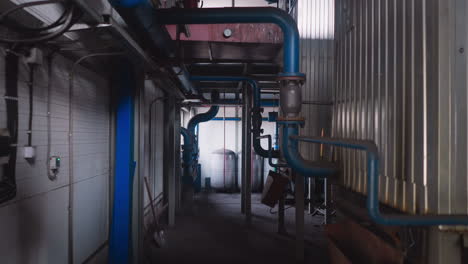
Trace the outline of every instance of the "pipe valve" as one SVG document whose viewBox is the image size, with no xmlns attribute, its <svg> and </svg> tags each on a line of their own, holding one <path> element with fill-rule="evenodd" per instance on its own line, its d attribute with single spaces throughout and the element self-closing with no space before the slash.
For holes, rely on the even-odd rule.
<svg viewBox="0 0 468 264">
<path fill-rule="evenodd" d="M 302 80 L 295 79 L 291 79 L 287 78 L 289 79 L 280 80 L 280 105 L 283 116 L 287 119 L 294 119 L 299 117 L 301 111 L 302 101 Z"/>
</svg>

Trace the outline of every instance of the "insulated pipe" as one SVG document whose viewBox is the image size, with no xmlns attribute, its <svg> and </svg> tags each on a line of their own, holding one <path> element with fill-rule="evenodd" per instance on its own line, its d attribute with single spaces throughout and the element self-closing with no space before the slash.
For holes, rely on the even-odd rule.
<svg viewBox="0 0 468 264">
<path fill-rule="evenodd" d="M 385 215 L 381 214 L 379 206 L 379 164 L 378 149 L 375 143 L 371 141 L 357 140 L 351 140 L 327 138 L 289 136 L 289 142 L 294 142 L 297 144 L 298 141 L 321 144 L 324 144 L 354 149 L 363 150 L 367 152 L 367 163 L 368 161 L 367 174 L 367 207 L 368 213 L 372 220 L 381 225 L 404 226 L 426 226 L 449 225 L 468 225 L 468 215 Z"/>
<path fill-rule="evenodd" d="M 272 158 L 280 158 L 280 152 L 272 149 L 266 151 L 261 145 L 261 138 L 260 138 L 262 131 L 261 127 L 262 121 L 261 110 L 261 90 L 256 80 L 250 78 L 244 77 L 217 76 L 192 76 L 191 79 L 193 81 L 222 81 L 243 82 L 247 82 L 252 89 L 253 93 L 252 123 L 253 128 L 251 130 L 253 137 L 253 146 L 256 153 L 261 156 L 265 158 L 269 158 L 271 153 Z"/>
</svg>

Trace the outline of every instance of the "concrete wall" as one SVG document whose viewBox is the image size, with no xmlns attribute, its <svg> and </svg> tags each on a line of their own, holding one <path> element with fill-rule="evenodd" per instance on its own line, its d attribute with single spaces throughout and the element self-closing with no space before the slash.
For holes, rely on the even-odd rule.
<svg viewBox="0 0 468 264">
<path fill-rule="evenodd" d="M 64 263 L 68 261 L 69 234 L 70 222 L 72 222 L 73 252 L 75 263 L 81 263 L 107 241 L 109 216 L 109 152 L 110 144 L 109 133 L 110 129 L 109 88 L 107 81 L 96 74 L 80 67 L 76 71 L 74 95 L 70 106 L 68 72 L 73 63 L 56 54 L 53 61 L 51 80 L 48 80 L 48 68 L 44 65 L 37 68 L 35 78 L 32 141 L 38 154 L 34 163 L 27 162 L 22 155 L 23 147 L 27 142 L 27 122 L 29 110 L 27 81 L 29 69 L 23 62 L 20 66 L 19 97 L 19 135 L 17 165 L 17 197 L 13 200 L 0 205 L 0 232 L 2 236 L 0 243 L 1 263 Z M 49 143 L 51 154 L 62 157 L 62 166 L 56 180 L 52 181 L 48 178 L 47 162 L 48 158 L 47 149 Z M 0 49 L 0 94 L 4 95 L 5 89 L 4 77 L 5 69 L 4 60 L 5 50 Z M 0 99 L 0 127 L 6 127 L 6 112 L 5 101 Z M 50 131 L 48 127 L 48 102 L 50 106 Z M 49 132 L 51 141 L 47 142 Z M 72 215 L 70 220 L 68 206 Z M 71 111 L 73 118 L 69 119 Z M 72 137 L 68 137 L 70 131 Z M 71 146 L 73 151 L 69 152 Z"/>
</svg>

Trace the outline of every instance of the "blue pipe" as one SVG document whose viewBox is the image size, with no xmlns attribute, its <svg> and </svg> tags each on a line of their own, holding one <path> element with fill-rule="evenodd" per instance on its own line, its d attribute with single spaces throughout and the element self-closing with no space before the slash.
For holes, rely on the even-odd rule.
<svg viewBox="0 0 468 264">
<path fill-rule="evenodd" d="M 230 117 L 222 118 L 224 117 L 220 117 L 218 118 L 214 118 L 210 121 L 241 121 L 242 119 L 238 117 Z M 262 118 L 262 121 L 268 121 L 268 118 Z"/>
<path fill-rule="evenodd" d="M 211 102 L 211 104 L 222 105 L 242 105 L 242 100 L 240 99 L 220 99 L 213 102 Z M 279 105 L 279 100 L 273 99 L 264 99 L 260 101 L 260 107 L 278 107 Z"/>
<path fill-rule="evenodd" d="M 276 24 L 282 29 L 284 37 L 284 46 L 283 63 L 284 71 L 280 76 L 305 76 L 299 72 L 299 46 L 300 38 L 296 23 L 292 17 L 286 12 L 280 9 L 267 7 L 257 8 L 210 8 L 188 9 L 161 9 L 153 10 L 157 22 L 161 24 L 213 24 L 236 23 L 272 23 Z"/>
<path fill-rule="evenodd" d="M 181 127 L 181 133 L 184 138 L 183 155 L 182 154 L 183 162 L 183 175 L 182 180 L 185 186 L 189 186 L 193 185 L 194 181 L 193 176 L 193 172 L 196 168 L 198 161 L 199 150 L 198 147 L 198 142 L 196 139 L 195 128 L 202 122 L 206 122 L 214 118 L 217 114 L 219 110 L 219 106 L 212 106 L 207 112 L 200 114 L 194 116 L 189 122 L 186 129 Z"/>
<path fill-rule="evenodd" d="M 109 243 L 109 263 L 113 263 L 122 264 L 131 262 L 131 229 L 133 174 L 134 176 L 135 164 L 133 158 L 133 153 L 134 109 L 133 94 L 136 83 L 135 76 L 133 69 L 128 61 L 122 61 L 117 69 L 113 78 L 113 84 L 117 87 L 118 99 L 116 109 L 115 165 L 114 180 L 113 204 Z"/>
<path fill-rule="evenodd" d="M 261 156 L 265 158 L 280 158 L 280 152 L 272 149 L 265 150 L 261 145 L 261 138 L 260 136 L 262 132 L 261 127 L 262 118 L 261 115 L 261 90 L 256 80 L 250 78 L 244 77 L 218 76 L 192 76 L 191 79 L 193 81 L 219 81 L 226 82 L 224 81 L 237 82 L 247 82 L 251 87 L 253 91 L 253 98 L 252 121 L 253 127 L 252 131 L 253 137 L 253 146 L 256 153 Z"/>
<path fill-rule="evenodd" d="M 219 111 L 219 106 L 211 106 L 209 110 L 207 112 L 196 115 L 190 120 L 187 126 L 187 127 L 188 132 L 195 136 L 195 130 L 196 126 L 200 123 L 209 121 L 215 117 Z"/>
<path fill-rule="evenodd" d="M 306 137 L 293 136 L 289 137 L 289 142 L 296 142 L 300 141 L 321 144 L 326 144 L 341 147 L 363 150 L 367 152 L 367 161 L 368 165 L 367 170 L 368 171 L 367 175 L 367 207 L 368 213 L 372 220 L 378 224 L 384 225 L 401 226 L 427 226 L 450 225 L 468 225 L 468 215 L 385 215 L 381 214 L 379 206 L 379 160 L 378 149 L 375 143 L 371 141 L 357 140 L 350 140 L 323 138 L 312 138 Z"/>
<path fill-rule="evenodd" d="M 317 162 L 307 161 L 302 157 L 299 151 L 299 145 L 297 140 L 290 140 L 290 136 L 297 136 L 299 133 L 299 124 L 282 124 L 282 147 L 281 149 L 284 157 L 290 167 L 305 177 L 313 177 L 324 178 L 336 174 L 338 170 L 335 165 L 327 162 L 321 161 Z"/>
</svg>

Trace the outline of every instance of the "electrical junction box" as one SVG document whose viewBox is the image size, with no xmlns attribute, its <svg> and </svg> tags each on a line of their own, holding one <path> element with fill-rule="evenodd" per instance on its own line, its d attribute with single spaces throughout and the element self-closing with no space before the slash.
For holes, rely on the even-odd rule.
<svg viewBox="0 0 468 264">
<path fill-rule="evenodd" d="M 49 160 L 49 169 L 50 175 L 55 177 L 59 172 L 61 160 L 61 158 L 57 156 L 51 156 Z"/>
<path fill-rule="evenodd" d="M 36 152 L 35 147 L 31 146 L 25 146 L 23 149 L 23 157 L 26 159 L 34 159 L 35 157 Z"/>
</svg>

